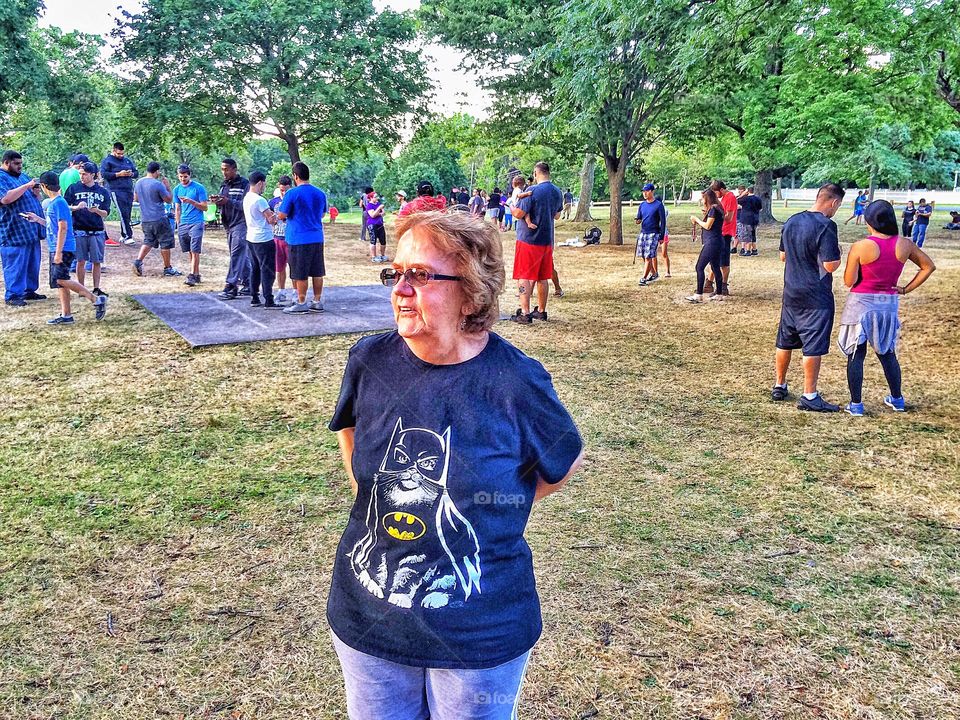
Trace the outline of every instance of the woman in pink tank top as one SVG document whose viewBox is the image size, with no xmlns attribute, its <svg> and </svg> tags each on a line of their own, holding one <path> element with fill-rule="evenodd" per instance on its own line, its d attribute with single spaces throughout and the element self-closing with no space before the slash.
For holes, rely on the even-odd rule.
<svg viewBox="0 0 960 720">
<path fill-rule="evenodd" d="M 896 213 L 892 205 L 883 199 L 869 204 L 864 214 L 869 233 L 868 237 L 853 244 L 848 255 L 844 276 L 844 284 L 851 289 L 842 314 L 838 343 L 848 358 L 847 377 L 851 400 L 845 409 L 850 414 L 857 417 L 865 415 L 862 400 L 863 370 L 868 344 L 873 347 L 882 366 L 890 391 L 883 403 L 898 413 L 906 409 L 901 389 L 901 369 L 896 354 L 896 346 L 900 331 L 899 310 L 899 297 L 914 290 L 926 281 L 935 269 L 934 263 L 911 239 L 899 236 Z M 905 285 L 897 285 L 907 259 L 919 267 L 918 273 Z"/>
</svg>

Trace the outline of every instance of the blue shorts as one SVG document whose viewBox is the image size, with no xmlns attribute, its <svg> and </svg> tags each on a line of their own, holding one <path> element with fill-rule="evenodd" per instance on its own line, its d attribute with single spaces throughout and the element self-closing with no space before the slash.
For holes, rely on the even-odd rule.
<svg viewBox="0 0 960 720">
<path fill-rule="evenodd" d="M 83 231 L 75 231 L 75 238 L 76 250 L 75 255 L 78 262 L 82 262 L 103 263 L 105 255 L 105 244 L 106 236 L 105 232 Z"/>
<path fill-rule="evenodd" d="M 180 248 L 183 253 L 188 253 L 201 254 L 204 229 L 204 224 L 202 223 L 182 224 L 178 227 L 177 232 Z"/>
<path fill-rule="evenodd" d="M 331 633 L 335 650 L 343 671 L 347 702 L 347 712 L 350 720 L 382 720 L 390 717 L 405 720 L 516 720 L 520 693 L 529 656 L 529 651 L 515 659 L 493 668 L 478 670 L 433 669 L 399 664 L 363 653 L 349 647 Z"/>
<path fill-rule="evenodd" d="M 781 317 L 777 337 L 776 348 L 788 350 L 802 349 L 803 355 L 809 357 L 826 355 L 829 351 L 830 341 L 834 319 L 834 308 L 794 308 L 784 305 L 781 311 Z"/>
<path fill-rule="evenodd" d="M 660 239 L 659 233 L 641 233 L 639 236 L 638 255 L 645 259 L 655 259 Z"/>
</svg>

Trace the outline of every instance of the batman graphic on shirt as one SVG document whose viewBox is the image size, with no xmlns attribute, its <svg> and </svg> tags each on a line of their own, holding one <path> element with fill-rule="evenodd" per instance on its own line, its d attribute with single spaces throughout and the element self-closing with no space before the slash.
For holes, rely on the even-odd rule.
<svg viewBox="0 0 960 720">
<path fill-rule="evenodd" d="M 402 417 L 398 419 L 378 473 L 374 475 L 365 521 L 366 531 L 348 554 L 354 575 L 368 592 L 399 607 L 443 608 L 463 605 L 474 592 L 481 593 L 480 543 L 472 526 L 456 507 L 448 492 L 448 475 L 451 453 L 451 431 L 449 427 L 441 434 L 422 428 L 404 428 Z"/>
</svg>

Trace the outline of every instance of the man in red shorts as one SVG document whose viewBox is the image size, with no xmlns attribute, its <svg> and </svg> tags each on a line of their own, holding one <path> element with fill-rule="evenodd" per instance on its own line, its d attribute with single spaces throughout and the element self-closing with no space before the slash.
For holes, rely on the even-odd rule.
<svg viewBox="0 0 960 720">
<path fill-rule="evenodd" d="M 535 227 L 531 228 L 527 222 L 517 223 L 517 237 L 513 278 L 520 281 L 520 307 L 511 320 L 523 324 L 531 324 L 533 319 L 547 320 L 547 302 L 549 295 L 549 283 L 553 276 L 554 222 L 559 218 L 563 205 L 563 194 L 559 187 L 551 182 L 549 164 L 540 161 L 534 168 L 535 185 L 528 189 L 532 192 L 529 197 L 520 198 L 512 212 L 513 217 L 522 220 L 529 217 Z M 535 283 L 537 284 L 538 304 L 530 311 L 530 301 Z"/>
</svg>

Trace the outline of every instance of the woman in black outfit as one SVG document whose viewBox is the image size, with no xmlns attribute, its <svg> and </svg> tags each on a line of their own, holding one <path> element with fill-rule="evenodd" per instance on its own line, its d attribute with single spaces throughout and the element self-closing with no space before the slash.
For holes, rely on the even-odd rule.
<svg viewBox="0 0 960 720">
<path fill-rule="evenodd" d="M 695 295 L 687 296 L 686 300 L 692 303 L 702 303 L 705 280 L 705 268 L 709 264 L 719 282 L 715 293 L 711 295 L 710 299 L 723 300 L 724 289 L 720 269 L 721 254 L 723 247 L 722 226 L 724 215 L 723 209 L 717 196 L 713 190 L 708 189 L 703 192 L 704 210 L 704 215 L 702 219 L 691 215 L 691 222 L 702 227 L 702 248 L 696 264 L 697 282 L 697 289 Z"/>
<path fill-rule="evenodd" d="M 902 215 L 902 236 L 909 238 L 912 236 L 912 231 L 915 220 L 916 213 L 916 209 L 913 201 L 908 201 Z"/>
</svg>

